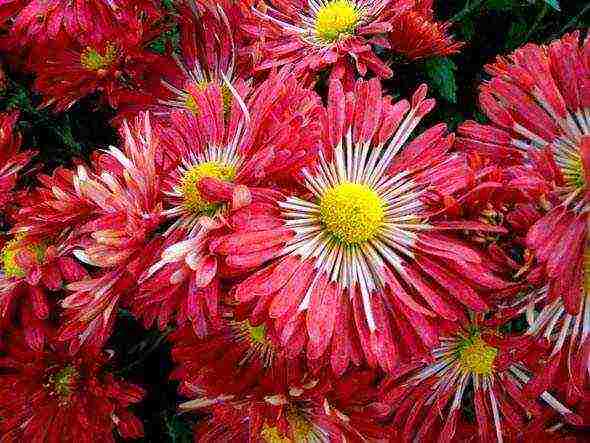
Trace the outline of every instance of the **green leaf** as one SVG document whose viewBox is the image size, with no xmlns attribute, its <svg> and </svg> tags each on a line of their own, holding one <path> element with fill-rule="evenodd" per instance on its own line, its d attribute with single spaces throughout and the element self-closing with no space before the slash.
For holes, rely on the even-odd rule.
<svg viewBox="0 0 590 443">
<path fill-rule="evenodd" d="M 547 4 L 551 7 L 557 11 L 561 11 L 559 0 L 544 0 L 546 4 Z"/>
<path fill-rule="evenodd" d="M 453 61 L 447 58 L 434 58 L 426 61 L 425 64 L 426 75 L 430 78 L 433 87 L 443 99 L 450 103 L 456 103 L 457 99 L 457 88 L 455 74 L 457 67 Z"/>
<path fill-rule="evenodd" d="M 519 3 L 514 0 L 487 0 L 486 5 L 488 9 L 493 10 L 503 11 L 512 9 Z"/>
</svg>

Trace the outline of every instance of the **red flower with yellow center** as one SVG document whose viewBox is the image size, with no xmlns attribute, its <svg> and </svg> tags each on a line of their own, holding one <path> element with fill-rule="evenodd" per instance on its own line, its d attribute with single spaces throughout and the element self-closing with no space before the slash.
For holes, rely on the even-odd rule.
<svg viewBox="0 0 590 443">
<path fill-rule="evenodd" d="M 544 309 L 535 318 L 529 333 L 551 339 L 554 345 L 551 373 L 556 374 L 561 355 L 567 361 L 568 373 L 579 397 L 587 383 L 590 372 L 590 342 L 587 332 L 590 328 L 590 287 L 588 276 L 590 265 L 588 218 L 590 211 L 590 74 L 590 39 L 581 40 L 580 32 L 573 32 L 545 46 L 528 44 L 506 57 L 500 57 L 486 68 L 493 78 L 481 86 L 480 103 L 491 122 L 489 126 L 467 121 L 460 129 L 462 136 L 458 142 L 459 147 L 491 157 L 495 157 L 512 166 L 513 179 L 510 185 L 519 187 L 544 210 L 544 215 L 530 228 L 525 242 L 542 266 L 547 287 L 532 294 L 524 302 L 543 302 Z M 551 377 L 547 376 L 540 384 L 545 386 Z"/>
<path fill-rule="evenodd" d="M 296 73 L 306 77 L 326 68 L 331 68 L 334 75 L 339 78 L 346 71 L 352 75 L 356 69 L 363 77 L 369 69 L 378 76 L 386 78 L 392 76 L 392 71 L 376 54 L 375 47 L 392 49 L 413 59 L 437 55 L 447 55 L 455 52 L 462 46 L 454 42 L 446 33 L 448 25 L 435 22 L 432 17 L 432 6 L 419 5 L 413 0 L 322 0 L 318 1 L 298 0 L 294 1 L 270 0 L 251 8 L 251 19 L 244 28 L 254 41 L 250 50 L 255 61 L 257 69 L 267 69 L 291 63 Z"/>
<path fill-rule="evenodd" d="M 398 431 L 402 441 L 427 442 L 435 441 L 449 442 L 477 435 L 477 442 L 506 441 L 520 437 L 524 427 L 537 419 L 548 409 L 561 415 L 562 420 L 581 425 L 582 419 L 547 391 L 541 391 L 533 398 L 526 398 L 524 387 L 531 377 L 527 362 L 534 362 L 536 371 L 544 370 L 539 363 L 540 353 L 533 348 L 522 347 L 522 340 L 499 337 L 494 332 L 472 324 L 454 335 L 442 337 L 440 346 L 433 350 L 434 361 L 429 363 L 412 361 L 401 366 L 395 375 L 383 383 L 384 402 L 392 406 L 392 427 Z"/>
<path fill-rule="evenodd" d="M 288 183 L 301 166 L 308 163 L 317 150 L 319 98 L 315 93 L 301 87 L 292 75 L 283 70 L 251 90 L 243 97 L 228 83 L 233 95 L 229 112 L 225 111 L 222 88 L 217 83 L 211 83 L 203 91 L 196 91 L 194 98 L 200 113 L 172 112 L 169 128 L 162 137 L 166 144 L 166 151 L 176 159 L 176 166 L 163 176 L 164 214 L 168 223 L 162 236 L 164 244 L 157 257 L 153 257 L 153 264 L 140 278 L 140 295 L 134 299 L 133 311 L 150 325 L 156 321 L 162 329 L 168 322 L 191 323 L 196 334 L 201 338 L 211 332 L 220 315 L 219 306 L 222 295 L 218 275 L 223 271 L 216 256 L 209 251 L 209 242 L 224 232 L 227 217 L 235 210 L 251 202 L 263 204 L 274 191 L 258 190 L 255 186 L 269 178 L 282 178 Z"/>
<path fill-rule="evenodd" d="M 456 229 L 495 230 L 492 226 L 480 223 L 436 219 L 445 200 L 469 185 L 470 172 L 463 157 L 449 153 L 453 140 L 443 125 L 435 126 L 409 143 L 411 132 L 434 105 L 434 101 L 426 98 L 426 86 L 420 87 L 411 100 L 394 103 L 387 97 L 382 97 L 378 80 L 357 83 L 354 93 L 345 94 L 339 81 L 331 84 L 326 112 L 322 118 L 322 150 L 315 168 L 303 169 L 305 194 L 277 197 L 272 205 L 246 207 L 229 220 L 235 232 L 212 241 L 211 251 L 226 256 L 226 264 L 238 270 L 261 269 L 232 288 L 238 302 L 250 305 L 255 312 L 265 311 L 274 320 L 283 346 L 299 350 L 306 346 L 310 361 L 328 360 L 337 374 L 343 373 L 351 362 L 358 364 L 365 359 L 370 365 L 392 370 L 405 356 L 427 354 L 429 349 L 437 345 L 440 328 L 463 318 L 462 305 L 483 312 L 489 308 L 477 289 L 503 288 L 506 284 L 492 274 L 481 254 L 447 231 Z M 242 226 L 236 221 L 247 215 L 252 221 Z"/>
<path fill-rule="evenodd" d="M 0 361 L 0 431 L 4 440 L 9 442 L 28 441 L 87 441 L 90 434 L 95 441 L 115 442 L 114 431 L 124 438 L 137 438 L 143 436 L 143 424 L 128 409 L 130 405 L 139 402 L 144 395 L 143 389 L 115 377 L 104 369 L 110 355 L 103 351 L 85 352 L 72 357 L 52 337 L 46 345 L 37 350 L 30 350 L 19 332 L 12 331 L 3 348 L 3 357 Z"/>
</svg>

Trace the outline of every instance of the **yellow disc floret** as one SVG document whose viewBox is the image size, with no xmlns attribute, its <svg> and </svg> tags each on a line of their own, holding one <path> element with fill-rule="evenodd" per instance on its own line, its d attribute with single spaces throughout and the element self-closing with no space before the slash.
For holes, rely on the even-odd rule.
<svg viewBox="0 0 590 443">
<path fill-rule="evenodd" d="M 33 256 L 37 263 L 42 263 L 45 257 L 45 253 L 48 246 L 42 243 L 28 242 L 24 241 L 24 236 L 21 235 L 16 237 L 5 244 L 1 251 L 2 261 L 2 269 L 5 277 L 14 278 L 20 278 L 25 277 L 25 272 L 19 265 L 16 260 L 17 253 L 27 249 Z"/>
<path fill-rule="evenodd" d="M 271 427 L 265 424 L 262 429 L 261 433 L 262 441 L 266 443 L 303 443 L 315 440 L 313 433 L 313 426 L 309 421 L 302 416 L 300 412 L 296 411 L 294 407 L 288 406 L 287 419 L 289 425 L 291 438 L 287 435 L 282 434 L 277 427 Z"/>
<path fill-rule="evenodd" d="M 204 178 L 216 178 L 225 181 L 231 181 L 234 177 L 236 172 L 234 167 L 215 161 L 211 161 L 196 165 L 186 171 L 182 179 L 182 193 L 184 197 L 184 205 L 187 210 L 194 214 L 213 214 L 219 207 L 219 203 L 211 203 L 204 199 L 199 192 L 198 185 L 199 181 Z"/>
<path fill-rule="evenodd" d="M 463 371 L 481 375 L 488 375 L 492 374 L 494 362 L 498 352 L 497 349 L 489 345 L 481 338 L 480 334 L 476 333 L 462 342 L 459 349 L 459 361 Z"/>
<path fill-rule="evenodd" d="M 72 390 L 78 379 L 78 371 L 72 366 L 67 366 L 58 372 L 49 376 L 49 387 L 52 393 L 62 398 L 67 397 L 72 393 Z"/>
<path fill-rule="evenodd" d="M 93 71 L 97 71 L 101 69 L 105 69 L 111 66 L 117 57 L 118 53 L 117 49 L 114 45 L 108 44 L 105 49 L 103 54 L 94 48 L 88 47 L 81 53 L 80 60 L 81 64 L 87 69 Z"/>
<path fill-rule="evenodd" d="M 373 238 L 382 226 L 384 217 L 384 204 L 378 194 L 366 185 L 346 182 L 329 189 L 320 200 L 320 220 L 325 227 L 337 240 L 350 245 L 358 244 Z"/>
<path fill-rule="evenodd" d="M 232 105 L 233 95 L 229 87 L 223 82 L 220 86 L 220 90 L 222 99 L 224 114 L 226 117 L 229 113 Z M 190 111 L 195 115 L 199 115 L 199 108 L 194 98 L 191 94 L 187 92 L 184 104 L 186 108 Z M 203 91 L 212 83 L 208 81 L 203 81 L 196 84 L 196 87 L 199 91 Z"/>
<path fill-rule="evenodd" d="M 333 0 L 321 7 L 317 13 L 315 21 L 315 31 L 318 38 L 323 41 L 331 43 L 339 39 L 343 36 L 349 35 L 353 33 L 359 21 L 359 12 L 355 6 L 354 2 L 349 0 Z"/>
</svg>

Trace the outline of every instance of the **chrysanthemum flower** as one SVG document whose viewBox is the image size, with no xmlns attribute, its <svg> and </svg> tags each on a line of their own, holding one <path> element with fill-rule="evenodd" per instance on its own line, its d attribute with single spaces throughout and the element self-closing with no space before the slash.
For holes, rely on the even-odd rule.
<svg viewBox="0 0 590 443">
<path fill-rule="evenodd" d="M 147 35 L 143 22 L 135 21 L 128 24 L 124 33 L 119 32 L 114 35 L 102 32 L 92 43 L 84 43 L 61 35 L 50 46 L 44 49 L 43 56 L 33 58 L 30 68 L 36 75 L 34 89 L 44 96 L 42 106 L 53 106 L 59 111 L 66 110 L 82 98 L 93 93 L 101 93 L 104 100 L 116 109 L 120 102 L 141 101 L 156 76 L 158 63 L 164 63 L 165 58 L 145 49 Z"/>
<path fill-rule="evenodd" d="M 262 83 L 242 100 L 238 95 L 234 95 L 228 113 L 224 104 L 222 87 L 213 82 L 194 97 L 196 106 L 204 111 L 195 114 L 184 112 L 173 113 L 170 131 L 164 136 L 169 150 L 177 159 L 179 166 L 163 176 L 164 212 L 170 223 L 163 235 L 165 242 L 163 250 L 154 259 L 154 264 L 140 281 L 142 294 L 134 300 L 134 312 L 150 326 L 156 319 L 161 328 L 170 321 L 181 323 L 190 322 L 197 334 L 202 337 L 207 334 L 219 313 L 217 308 L 221 294 L 217 276 L 220 270 L 217 259 L 208 249 L 209 241 L 220 234 L 230 212 L 250 202 L 263 207 L 272 191 L 245 188 L 257 185 L 269 177 L 287 180 L 317 152 L 319 99 L 316 94 L 300 86 L 295 78 L 283 70 Z M 253 226 L 260 222 L 258 218 L 237 217 L 230 222 Z M 222 204 L 230 199 L 230 206 Z"/>
<path fill-rule="evenodd" d="M 458 143 L 466 149 L 501 157 L 512 162 L 523 159 L 519 176 L 514 180 L 540 203 L 546 212 L 529 231 L 526 240 L 536 259 L 543 266 L 549 292 L 544 296 L 547 306 L 533 329 L 537 332 L 547 326 L 545 336 L 556 336 L 556 349 L 561 347 L 566 339 L 577 352 L 571 367 L 576 380 L 589 371 L 587 331 L 590 327 L 590 286 L 587 275 L 590 269 L 587 220 L 590 209 L 589 191 L 590 165 L 590 39 L 580 42 L 580 32 L 574 32 L 546 46 L 527 45 L 517 50 L 507 58 L 502 57 L 486 68 L 493 78 L 483 85 L 480 100 L 483 109 L 492 121 L 492 125 L 481 125 L 470 121 L 461 128 L 464 137 Z"/>
<path fill-rule="evenodd" d="M 510 316 L 525 314 L 529 324 L 526 334 L 549 346 L 549 350 L 545 370 L 535 375 L 527 387 L 526 391 L 530 396 L 534 396 L 543 391 L 562 386 L 564 380 L 568 380 L 565 386 L 565 392 L 570 402 L 575 402 L 587 396 L 590 389 L 590 338 L 585 325 L 590 314 L 590 301 L 588 297 L 584 297 L 581 311 L 576 316 L 568 313 L 561 298 L 552 298 L 550 294 L 550 287 L 546 285 L 536 287 L 520 293 L 514 302 L 501 305 L 499 315 Z"/>
<path fill-rule="evenodd" d="M 441 123 L 408 143 L 411 133 L 434 105 L 434 100 L 426 98 L 426 86 L 421 86 L 408 103 L 405 99 L 393 104 L 389 97 L 382 98 L 378 79 L 367 82 L 359 81 L 354 92 L 345 95 L 339 81 L 332 82 L 329 94 L 327 112 L 321 117 L 323 149 L 315 168 L 303 170 L 305 194 L 277 198 L 273 205 L 254 205 L 237 212 L 244 219 L 251 217 L 252 222 L 233 224 L 235 232 L 211 242 L 212 252 L 227 256 L 226 263 L 236 269 L 253 269 L 268 261 L 265 267 L 234 287 L 233 293 L 238 302 L 251 304 L 274 319 L 284 347 L 300 346 L 302 333 L 307 337 L 307 355 L 311 361 L 327 357 L 336 373 L 342 374 L 351 361 L 357 363 L 365 358 L 371 365 L 393 371 L 401 356 L 423 354 L 437 344 L 440 327 L 464 318 L 462 306 L 485 312 L 489 307 L 475 289 L 499 289 L 505 284 L 492 275 L 478 252 L 446 231 L 456 229 L 495 230 L 491 226 L 475 222 L 447 221 L 437 219 L 448 197 L 464 189 L 470 181 L 470 172 L 463 157 L 448 153 L 454 141 Z"/>
<path fill-rule="evenodd" d="M 132 107 L 145 109 L 149 107 L 154 115 L 168 117 L 173 110 L 185 110 L 194 113 L 200 112 L 196 104 L 194 95 L 200 93 L 211 83 L 216 83 L 221 87 L 225 112 L 229 112 L 233 95 L 228 85 L 232 85 L 242 96 L 246 94 L 245 90 L 247 81 L 247 70 L 242 66 L 238 66 L 239 60 L 236 56 L 239 49 L 233 35 L 237 34 L 236 24 L 230 22 L 224 11 L 219 5 L 212 3 L 195 10 L 196 6 L 190 1 L 178 4 L 179 14 L 179 53 L 173 52 L 171 56 L 174 62 L 162 74 L 162 87 L 153 89 L 150 93 L 155 96 L 155 103 L 137 103 Z"/>
<path fill-rule="evenodd" d="M 436 55 L 447 55 L 455 52 L 461 47 L 446 34 L 448 25 L 438 23 L 425 13 L 423 5 L 417 7 L 415 0 L 323 0 L 317 1 L 299 0 L 295 1 L 279 0 L 269 0 L 252 9 L 250 22 L 243 27 L 251 35 L 254 41 L 251 51 L 259 69 L 267 69 L 291 63 L 299 75 L 309 75 L 328 67 L 335 67 L 333 73 L 339 78 L 344 72 L 353 73 L 355 68 L 363 77 L 369 69 L 380 77 L 390 77 L 393 71 L 377 56 L 374 47 L 392 49 L 412 59 Z"/>
<path fill-rule="evenodd" d="M 19 117 L 18 111 L 8 114 L 0 113 L 0 212 L 4 209 L 6 205 L 12 201 L 13 196 L 12 191 L 16 184 L 18 178 L 18 174 L 29 162 L 36 152 L 31 150 L 24 151 L 20 151 L 21 143 L 21 136 L 13 129 Z"/>
<path fill-rule="evenodd" d="M 43 321 L 49 317 L 51 306 L 46 291 L 56 291 L 62 289 L 65 283 L 76 281 L 86 276 L 85 270 L 74 260 L 68 256 L 68 250 L 61 238 L 53 242 L 48 238 L 27 236 L 23 234 L 18 234 L 10 240 L 3 243 L 0 254 L 0 330 L 9 330 L 14 327 L 12 322 L 14 311 L 18 311 L 18 318 L 22 326 L 27 344 L 31 347 L 38 350 L 44 346 L 46 336 Z"/>
<path fill-rule="evenodd" d="M 329 382 L 310 377 L 301 380 L 299 384 L 286 387 L 263 397 L 254 396 L 242 398 L 230 396 L 219 396 L 215 398 L 201 398 L 181 404 L 180 409 L 185 411 L 210 412 L 209 418 L 196 426 L 194 436 L 195 442 L 240 441 L 252 441 L 269 443 L 282 442 L 385 441 L 391 434 L 391 429 L 380 424 L 380 419 L 389 412 L 389 408 L 377 401 L 376 375 L 369 371 L 357 371 L 346 375 L 337 381 Z"/>
<path fill-rule="evenodd" d="M 130 129 L 127 123 L 123 123 L 124 147 L 123 151 L 112 146 L 105 154 L 111 161 L 104 160 L 95 172 L 79 165 L 75 176 L 76 190 L 79 198 L 94 205 L 94 209 L 89 218 L 84 224 L 76 227 L 72 235 L 77 238 L 80 248 L 74 251 L 75 256 L 82 261 L 103 271 L 97 277 L 72 283 L 67 288 L 75 292 L 63 300 L 65 323 L 59 339 L 71 341 L 71 350 L 75 352 L 82 344 L 98 346 L 102 345 L 110 333 L 121 298 L 132 293 L 136 286 L 139 275 L 147 268 L 149 259 L 161 242 L 154 235 L 163 219 L 159 171 L 156 170 L 155 153 L 159 147 L 159 139 L 153 134 L 148 114 L 143 114 Z"/>
<path fill-rule="evenodd" d="M 140 401 L 145 393 L 140 387 L 118 379 L 103 369 L 109 358 L 108 354 L 102 351 L 82 353 L 72 358 L 53 340 L 41 350 L 32 350 L 27 346 L 23 337 L 16 331 L 5 344 L 0 362 L 0 431 L 3 442 L 47 442 L 51 441 L 70 442 L 88 442 L 92 441 L 115 442 L 114 431 L 124 438 L 137 438 L 143 435 L 143 424 L 129 410 L 129 406 Z"/>
<path fill-rule="evenodd" d="M 384 402 L 393 407 L 392 426 L 398 429 L 403 441 L 426 442 L 436 441 L 449 442 L 477 435 L 477 442 L 501 442 L 511 437 L 523 437 L 522 432 L 531 419 L 540 416 L 544 408 L 551 407 L 569 423 L 579 424 L 582 419 L 547 392 L 540 392 L 536 398 L 530 400 L 523 392 L 523 387 L 530 379 L 528 360 L 536 364 L 539 353 L 532 352 L 531 348 L 520 349 L 518 339 L 502 338 L 473 324 L 456 334 L 442 339 L 441 344 L 433 353 L 435 359 L 432 363 L 416 362 L 400 367 L 395 375 L 384 383 Z"/>
<path fill-rule="evenodd" d="M 15 1 L 9 0 L 3 2 L 4 9 L 0 9 L 0 17 L 13 17 L 13 25 L 10 31 L 17 35 L 21 46 L 36 45 L 45 46 L 46 43 L 56 39 L 61 31 L 65 32 L 70 38 L 79 38 L 88 43 L 99 40 L 101 35 L 117 33 L 117 26 L 135 19 L 141 14 L 148 15 L 153 19 L 160 14 L 155 4 L 150 0 L 87 0 L 83 1 L 61 0 L 56 0 L 49 2 L 45 0 L 25 0 Z"/>
<path fill-rule="evenodd" d="M 66 321 L 60 338 L 72 341 L 72 351 L 85 344 L 100 346 L 108 337 L 121 297 L 135 287 L 139 276 L 150 265 L 143 262 L 150 258 L 150 248 L 155 248 L 159 243 L 153 236 L 163 219 L 159 172 L 156 162 L 159 140 L 153 133 L 148 116 L 144 114 L 131 127 L 124 123 L 121 130 L 125 145 L 122 151 L 112 146 L 91 169 L 80 164 L 74 172 L 62 168 L 50 176 L 41 176 L 42 185 L 31 194 L 31 206 L 23 208 L 18 214 L 20 218 L 13 231 L 37 238 L 51 237 L 63 232 L 69 236 L 68 245 L 78 259 L 101 270 L 97 277 L 72 283 L 67 288 L 76 292 L 63 300 Z"/>
<path fill-rule="evenodd" d="M 190 327 L 181 328 L 169 338 L 173 344 L 172 357 L 177 366 L 171 377 L 181 382 L 179 393 L 189 398 L 195 396 L 197 390 L 206 394 L 210 397 L 216 397 L 220 395 L 234 395 L 272 392 L 282 386 L 288 386 L 300 380 L 306 370 L 301 358 L 288 356 L 278 345 L 278 338 L 270 322 L 264 323 L 258 326 L 252 326 L 248 320 L 239 321 L 232 319 L 223 321 L 222 326 L 211 335 L 205 338 L 198 338 Z"/>
</svg>

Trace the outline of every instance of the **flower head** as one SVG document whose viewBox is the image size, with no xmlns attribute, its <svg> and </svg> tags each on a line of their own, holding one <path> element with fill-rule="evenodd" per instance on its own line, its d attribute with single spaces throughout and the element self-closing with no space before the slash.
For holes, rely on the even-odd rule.
<svg viewBox="0 0 590 443">
<path fill-rule="evenodd" d="M 309 360 L 328 359 L 336 373 L 341 374 L 351 362 L 365 361 L 392 371 L 402 357 L 426 353 L 438 343 L 439 329 L 463 317 L 462 305 L 483 312 L 489 307 L 475 289 L 504 287 L 504 283 L 492 274 L 477 251 L 447 231 L 456 229 L 495 230 L 487 224 L 445 221 L 438 217 L 446 199 L 469 185 L 470 172 L 463 157 L 449 153 L 453 139 L 440 124 L 408 143 L 412 131 L 435 104 L 426 97 L 426 87 L 420 87 L 410 102 L 404 100 L 394 103 L 382 96 L 378 80 L 358 81 L 354 92 L 345 95 L 339 82 L 332 83 L 322 129 L 323 148 L 315 167 L 303 169 L 303 193 L 276 198 L 274 205 L 246 207 L 243 214 L 236 213 L 236 221 L 250 213 L 265 221 L 265 225 L 231 223 L 236 231 L 212 242 L 211 251 L 226 256 L 226 264 L 237 269 L 248 270 L 265 262 L 266 266 L 234 287 L 233 293 L 238 302 L 249 304 L 257 311 L 264 310 L 275 321 L 284 347 L 300 346 L 303 333 Z"/>
<path fill-rule="evenodd" d="M 434 361 L 429 363 L 419 362 L 402 365 L 394 375 L 383 384 L 384 402 L 392 407 L 392 426 L 399 431 L 405 441 L 425 442 L 430 441 L 453 441 L 469 434 L 468 428 L 477 434 L 477 442 L 504 441 L 511 437 L 522 437 L 522 430 L 528 424 L 542 416 L 545 408 L 561 414 L 563 420 L 578 425 L 582 419 L 548 392 L 542 391 L 533 398 L 527 398 L 523 388 L 530 379 L 528 360 L 537 363 L 540 353 L 527 345 L 522 349 L 518 339 L 504 338 L 474 323 L 453 335 L 444 337 L 440 346 L 433 351 Z"/>
<path fill-rule="evenodd" d="M 44 322 L 49 316 L 53 304 L 48 291 L 57 291 L 63 288 L 64 284 L 85 277 L 87 272 L 70 256 L 65 237 L 53 238 L 28 236 L 22 233 L 14 235 L 10 240 L 5 241 L 0 251 L 0 330 L 4 332 L 14 328 L 13 317 L 15 311 L 22 327 L 24 336 L 29 346 L 35 349 L 39 349 L 43 347 L 46 337 L 46 327 Z"/>
<path fill-rule="evenodd" d="M 263 396 L 255 395 L 240 397 L 229 395 L 222 395 L 212 398 L 200 398 L 181 404 L 181 410 L 209 413 L 209 418 L 195 428 L 195 440 L 206 442 L 231 440 L 234 441 L 259 441 L 267 443 L 283 442 L 326 441 L 349 441 L 382 440 L 387 438 L 392 432 L 390 428 L 381 424 L 380 420 L 388 413 L 389 409 L 377 400 L 377 376 L 370 371 L 355 371 L 334 382 L 330 382 L 311 377 L 304 377 L 296 384 L 280 388 Z"/>
<path fill-rule="evenodd" d="M 590 40 L 580 41 L 580 34 L 575 32 L 545 46 L 528 44 L 506 57 L 500 57 L 486 69 L 493 77 L 481 87 L 480 103 L 491 121 L 491 125 L 481 125 L 474 122 L 466 122 L 460 130 L 463 136 L 458 143 L 461 148 L 488 156 L 496 156 L 502 163 L 511 165 L 514 176 L 513 184 L 523 190 L 542 210 L 543 214 L 527 233 L 526 243 L 542 267 L 549 291 L 547 300 L 549 304 L 561 297 L 566 316 L 573 318 L 580 316 L 585 331 L 590 327 L 589 316 L 582 320 L 590 295 L 585 275 L 588 244 L 587 220 L 590 209 L 589 198 L 590 156 L 590 67 L 587 60 Z"/>
<path fill-rule="evenodd" d="M 232 86 L 242 96 L 246 94 L 249 78 L 248 67 L 242 66 L 241 59 L 236 56 L 240 48 L 236 39 L 239 29 L 236 25 L 226 14 L 226 10 L 217 4 L 209 4 L 199 7 L 191 0 L 178 3 L 179 15 L 179 53 L 170 54 L 173 61 L 161 71 L 161 85 L 150 88 L 149 93 L 153 96 L 151 103 L 133 103 L 122 111 L 123 116 L 137 108 L 144 109 L 149 108 L 154 115 L 168 118 L 174 110 L 184 110 L 196 114 L 204 111 L 198 108 L 194 95 L 200 95 L 211 84 L 217 84 L 221 89 L 225 115 L 229 114 L 234 96 L 228 85 Z"/>
<path fill-rule="evenodd" d="M 128 410 L 129 406 L 140 401 L 145 392 L 137 386 L 116 378 L 104 369 L 109 356 L 101 351 L 81 353 L 72 358 L 52 337 L 42 349 L 34 350 L 28 348 L 23 337 L 17 332 L 12 334 L 6 342 L 3 357 L 0 362 L 0 431 L 6 441 L 86 441 L 90 435 L 99 441 L 114 442 L 113 431 L 125 438 L 137 438 L 143 435 L 143 424 Z"/>
<path fill-rule="evenodd" d="M 57 0 L 50 2 L 42 0 L 21 0 L 17 2 L 9 1 L 11 10 L 1 11 L 0 17 L 12 15 L 13 19 L 12 32 L 19 36 L 20 47 L 33 46 L 45 46 L 50 41 L 57 39 L 61 32 L 72 38 L 80 38 L 88 43 L 99 40 L 101 35 L 107 34 L 115 34 L 119 26 L 149 16 L 151 20 L 155 20 L 161 13 L 153 1 L 123 0 L 89 0 L 77 3 L 69 0 Z"/>
<path fill-rule="evenodd" d="M 291 63 L 298 74 L 309 76 L 323 69 L 333 67 L 335 76 L 340 77 L 344 72 L 353 73 L 352 63 L 363 77 L 369 69 L 380 77 L 390 77 L 393 71 L 376 55 L 375 46 L 396 50 L 411 59 L 435 55 L 446 55 L 457 51 L 460 45 L 455 43 L 446 35 L 447 25 L 434 22 L 430 8 L 417 7 L 412 0 L 323 0 L 316 2 L 301 0 L 290 2 L 270 0 L 251 10 L 251 23 L 245 29 L 255 40 L 250 49 L 259 69 L 267 69 Z"/>
<path fill-rule="evenodd" d="M 178 392 L 190 398 L 199 392 L 211 397 L 222 395 L 248 395 L 272 392 L 282 386 L 287 386 L 300 380 L 306 370 L 301 358 L 290 356 L 279 347 L 277 335 L 270 322 L 255 327 L 247 320 L 224 320 L 220 328 L 207 338 L 198 338 L 190 327 L 181 328 L 172 335 L 171 340 L 173 344 L 172 357 L 178 366 L 171 377 L 182 381 Z"/>
<path fill-rule="evenodd" d="M 68 109 L 81 99 L 93 93 L 101 93 L 104 101 L 116 109 L 120 103 L 145 100 L 146 92 L 157 76 L 159 62 L 163 62 L 163 57 L 144 49 L 150 35 L 145 28 L 143 22 L 129 23 L 128 32 L 113 34 L 105 32 L 98 34 L 92 42 L 86 43 L 60 35 L 50 46 L 45 48 L 42 54 L 32 59 L 31 68 L 37 75 L 34 86 L 37 91 L 45 96 L 43 105 L 47 106 L 52 105 L 61 111 Z"/>
<path fill-rule="evenodd" d="M 319 99 L 315 93 L 300 86 L 293 76 L 283 70 L 253 89 L 242 99 L 235 90 L 229 114 L 224 111 L 222 87 L 214 82 L 194 96 L 201 113 L 176 112 L 172 114 L 169 129 L 165 136 L 168 141 L 167 149 L 177 161 L 176 166 L 163 176 L 164 213 L 169 222 L 163 235 L 164 245 L 151 267 L 140 279 L 141 295 L 134 301 L 134 311 L 150 325 L 156 320 L 162 328 L 170 321 L 181 323 L 190 322 L 198 336 L 202 337 L 211 331 L 219 316 L 218 308 L 221 297 L 218 275 L 222 269 L 214 255 L 209 252 L 209 242 L 225 230 L 227 216 L 247 203 L 263 204 L 272 192 L 255 188 L 270 177 L 287 181 L 298 172 L 298 168 L 309 161 L 317 151 Z"/>
</svg>

